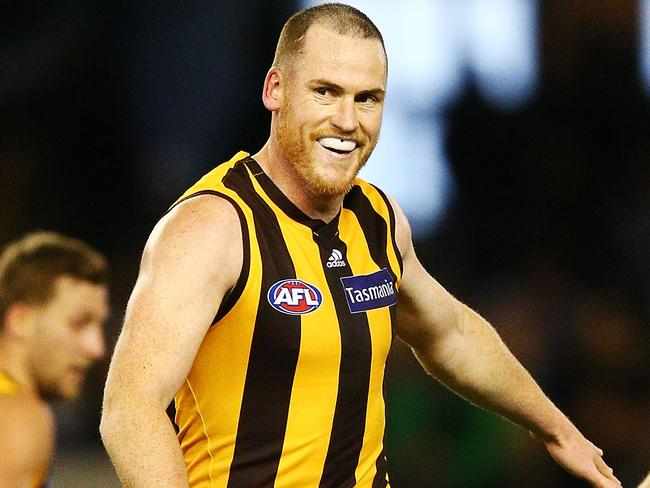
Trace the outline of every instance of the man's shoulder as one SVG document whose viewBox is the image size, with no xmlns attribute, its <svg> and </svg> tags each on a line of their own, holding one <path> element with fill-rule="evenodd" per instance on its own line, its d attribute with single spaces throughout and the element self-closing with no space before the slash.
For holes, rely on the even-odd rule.
<svg viewBox="0 0 650 488">
<path fill-rule="evenodd" d="M 212 194 L 205 194 L 183 201 L 166 214 L 155 226 L 147 242 L 142 260 L 141 272 L 152 273 L 154 277 L 161 270 L 168 274 L 171 269 L 181 269 L 180 275 L 205 276 L 211 279 L 218 275 L 220 280 L 225 279 L 229 285 L 237 279 L 241 266 L 243 252 L 242 241 L 242 228 L 237 211 L 228 200 Z"/>
<path fill-rule="evenodd" d="M 231 200 L 217 194 L 208 193 L 201 194 L 181 202 L 172 209 L 163 217 L 162 221 L 167 221 L 176 227 L 180 226 L 185 231 L 202 232 L 222 232 L 227 229 L 233 227 L 239 228 L 239 219 L 237 211 Z"/>
<path fill-rule="evenodd" d="M 8 476 L 11 481 L 17 476 L 17 480 L 30 479 L 42 479 L 48 470 L 54 447 L 55 426 L 53 415 L 48 405 L 38 397 L 20 392 L 14 395 L 0 395 L 0 450 L 2 454 L 0 464 L 0 478 Z"/>
<path fill-rule="evenodd" d="M 229 194 L 223 182 L 228 172 L 241 162 L 248 158 L 248 153 L 240 151 L 230 160 L 220 165 L 202 178 L 185 193 L 163 216 L 154 227 L 145 247 L 143 263 L 147 261 L 160 264 L 172 265 L 188 258 L 197 263 L 205 263 L 206 271 L 215 266 L 222 271 L 226 271 L 224 267 L 233 267 L 233 277 L 240 272 L 236 264 L 241 263 L 243 224 L 237 204 Z"/>
<path fill-rule="evenodd" d="M 31 438 L 38 440 L 45 437 L 46 439 L 53 435 L 54 427 L 54 419 L 50 408 L 44 401 L 35 396 L 21 392 L 12 395 L 4 394 L 0 395 L 0 431 L 5 440 L 18 439 L 27 440 Z"/>
</svg>

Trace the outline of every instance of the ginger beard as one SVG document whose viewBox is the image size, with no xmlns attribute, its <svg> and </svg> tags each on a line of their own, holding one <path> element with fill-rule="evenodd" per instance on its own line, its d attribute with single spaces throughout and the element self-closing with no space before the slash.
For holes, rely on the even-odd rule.
<svg viewBox="0 0 650 488">
<path fill-rule="evenodd" d="M 302 132 L 296 121 L 294 109 L 288 96 L 288 100 L 284 102 L 278 117 L 276 132 L 277 142 L 283 159 L 289 163 L 297 175 L 303 182 L 307 191 L 316 197 L 332 197 L 346 194 L 351 188 L 358 173 L 365 164 L 377 143 L 379 134 L 372 140 L 360 130 L 353 134 L 346 134 L 334 129 L 320 129 Z M 358 144 L 347 160 L 335 162 L 327 162 L 316 153 L 320 138 L 329 136 L 355 140 Z"/>
</svg>

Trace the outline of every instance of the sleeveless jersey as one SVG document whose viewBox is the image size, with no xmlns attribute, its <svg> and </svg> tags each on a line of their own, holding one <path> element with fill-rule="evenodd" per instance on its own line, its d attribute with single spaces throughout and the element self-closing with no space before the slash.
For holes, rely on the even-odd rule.
<svg viewBox="0 0 650 488">
<path fill-rule="evenodd" d="M 330 224 L 309 218 L 282 194 L 253 158 L 241 152 L 200 179 L 175 204 L 197 195 L 214 194 L 229 201 L 238 212 L 243 236 L 243 266 L 238 282 L 223 303 L 201 345 L 187 379 L 175 397 L 178 436 L 192 487 L 255 488 L 296 488 L 389 487 L 384 442 L 385 421 L 384 380 L 385 363 L 395 333 L 396 301 L 402 270 L 401 258 L 395 242 L 395 217 L 386 196 L 378 189 L 358 178 L 346 196 L 340 213 Z"/>
</svg>

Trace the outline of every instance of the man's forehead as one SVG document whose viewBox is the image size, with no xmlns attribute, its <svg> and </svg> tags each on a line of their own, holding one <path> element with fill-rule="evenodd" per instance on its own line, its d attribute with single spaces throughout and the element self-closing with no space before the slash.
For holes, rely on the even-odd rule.
<svg viewBox="0 0 650 488">
<path fill-rule="evenodd" d="M 56 289 L 63 292 L 71 290 L 98 290 L 107 288 L 104 284 L 99 284 L 67 274 L 63 274 L 55 278 L 54 285 Z"/>
<path fill-rule="evenodd" d="M 378 38 L 368 37 L 357 35 L 352 32 L 344 34 L 339 33 L 334 27 L 324 23 L 314 23 L 307 30 L 304 37 L 304 51 L 309 54 L 323 54 L 336 53 L 337 49 L 343 46 L 353 46 L 362 49 L 364 48 L 372 50 L 376 49 L 378 54 L 385 58 L 385 54 L 383 46 L 381 42 Z"/>
<path fill-rule="evenodd" d="M 75 301 L 84 306 L 92 306 L 96 305 L 104 307 L 108 300 L 108 287 L 104 284 L 98 284 L 68 275 L 61 275 L 54 280 L 54 291 L 50 303 L 54 302 Z"/>
<path fill-rule="evenodd" d="M 342 82 L 349 81 L 351 77 L 364 85 L 368 84 L 373 86 L 364 89 L 385 88 L 387 72 L 386 60 L 382 45 L 378 38 L 365 38 L 343 35 L 326 26 L 316 24 L 311 26 L 306 35 L 303 49 L 292 69 L 300 73 L 299 78 L 329 78 L 335 83 L 337 79 Z"/>
</svg>

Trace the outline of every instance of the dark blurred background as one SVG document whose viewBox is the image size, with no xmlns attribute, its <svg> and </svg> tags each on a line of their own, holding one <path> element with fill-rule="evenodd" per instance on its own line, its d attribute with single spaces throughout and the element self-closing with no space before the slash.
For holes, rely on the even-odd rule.
<svg viewBox="0 0 650 488">
<path fill-rule="evenodd" d="M 626 486 L 634 486 L 650 467 L 650 81 L 644 79 L 643 52 L 650 7 L 643 1 L 572 0 L 475 2 L 488 10 L 524 4 L 534 7 L 535 87 L 522 103 L 492 104 L 469 66 L 456 96 L 417 114 L 420 127 L 439 123 L 441 152 L 450 185 L 424 188 L 432 199 L 445 190 L 445 201 L 436 219 L 417 219 L 416 250 L 428 270 L 458 297 L 488 318 L 554 401 L 604 453 Z M 114 312 L 106 333 L 111 350 L 118 334 L 125 304 L 136 277 L 140 254 L 151 228 L 170 203 L 204 173 L 242 148 L 253 153 L 266 141 L 270 117 L 261 104 L 261 88 L 283 21 L 301 5 L 290 1 L 201 0 L 179 3 L 72 0 L 65 2 L 8 2 L 0 18 L 0 245 L 33 229 L 57 230 L 87 240 L 108 255 L 113 268 L 112 298 Z M 560 470 L 524 430 L 464 402 L 426 376 L 403 344 L 396 342 L 388 368 L 388 453 L 392 484 L 396 488 L 443 487 L 586 487 Z M 108 357 L 91 374 L 84 396 L 72 404 L 58 405 L 59 445 L 54 472 L 54 487 L 118 487 L 97 432 L 102 390 L 108 364 Z M 400 157 L 389 160 L 389 171 L 408 171 L 410 146 L 403 143 Z M 435 46 L 419 40 L 409 53 L 410 59 L 429 58 Z M 402 1 L 401 17 L 418 19 L 415 2 Z M 389 79 L 389 97 L 413 101 L 413 96 L 398 83 L 393 95 Z M 467 2 L 432 1 L 438 12 Z M 400 66 L 399 54 L 392 54 L 391 67 Z M 378 149 L 389 144 L 386 130 Z"/>
</svg>

